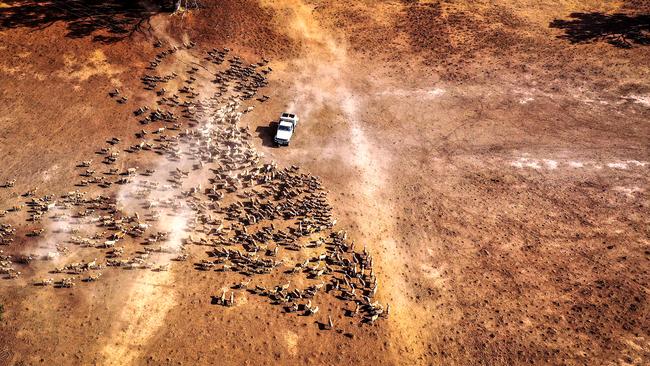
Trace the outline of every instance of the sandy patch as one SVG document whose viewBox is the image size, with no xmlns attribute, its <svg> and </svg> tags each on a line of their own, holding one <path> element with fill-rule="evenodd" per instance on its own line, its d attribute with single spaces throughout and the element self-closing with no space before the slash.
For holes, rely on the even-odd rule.
<svg viewBox="0 0 650 366">
<path fill-rule="evenodd" d="M 294 357 L 297 356 L 298 352 L 298 342 L 299 338 L 298 336 L 295 332 L 291 331 L 287 331 L 284 337 L 287 349 L 290 355 Z"/>
<path fill-rule="evenodd" d="M 566 161 L 551 159 L 543 159 L 525 157 L 520 157 L 510 162 L 510 165 L 519 169 L 543 169 L 554 170 L 560 168 L 564 168 L 568 167 L 574 169 L 590 168 L 597 169 L 601 169 L 605 167 L 612 169 L 625 170 L 632 168 L 641 168 L 646 166 L 649 162 L 634 160 L 628 160 L 614 161 L 603 163 L 602 164 L 594 160 L 588 161 L 582 161 L 572 160 Z"/>
<path fill-rule="evenodd" d="M 109 63 L 105 55 L 101 49 L 96 49 L 87 60 L 81 61 L 77 59 L 74 55 L 66 54 L 63 56 L 64 60 L 64 68 L 55 74 L 59 77 L 70 80 L 85 81 L 94 76 L 102 76 L 110 78 L 121 73 L 122 69 Z"/>
<path fill-rule="evenodd" d="M 102 351 L 106 365 L 133 365 L 140 354 L 138 348 L 145 345 L 150 337 L 162 326 L 166 315 L 175 304 L 174 293 L 169 291 L 168 286 L 172 284 L 174 276 L 171 271 L 159 272 L 146 271 L 141 275 L 130 290 L 129 297 L 116 324 L 113 334 Z"/>
<path fill-rule="evenodd" d="M 44 182 L 48 182 L 51 178 L 53 173 L 54 175 L 59 168 L 59 166 L 55 164 L 50 168 L 42 173 L 42 177 Z"/>
<path fill-rule="evenodd" d="M 542 167 L 538 160 L 536 159 L 532 159 L 523 157 L 522 157 L 512 162 L 511 161 L 511 166 L 522 169 L 524 168 L 541 169 Z"/>
<path fill-rule="evenodd" d="M 650 108 L 650 95 L 628 95 L 621 98 L 623 99 L 631 101 L 634 103 Z"/>
<path fill-rule="evenodd" d="M 634 186 L 632 187 L 617 186 L 613 188 L 613 190 L 624 195 L 629 198 L 634 198 L 636 193 L 643 193 L 644 191 L 642 188 Z"/>
<path fill-rule="evenodd" d="M 445 89 L 435 87 L 430 89 L 416 89 L 410 90 L 400 89 L 396 89 L 381 91 L 375 95 L 382 96 L 387 96 L 405 98 L 429 99 L 433 99 L 445 94 Z"/>
</svg>

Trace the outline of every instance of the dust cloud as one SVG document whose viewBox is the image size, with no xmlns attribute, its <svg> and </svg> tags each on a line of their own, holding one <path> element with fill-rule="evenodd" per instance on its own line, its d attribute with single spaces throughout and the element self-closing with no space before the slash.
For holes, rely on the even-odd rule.
<svg viewBox="0 0 650 366">
<path fill-rule="evenodd" d="M 289 61 L 287 68 L 299 76 L 292 81 L 291 92 L 292 100 L 287 109 L 299 114 L 305 123 L 313 123 L 310 118 L 317 112 L 326 108 L 338 110 L 348 125 L 349 146 L 336 145 L 337 152 L 343 154 L 343 149 L 350 148 L 348 155 L 353 158 L 343 160 L 362 173 L 355 191 L 363 192 L 364 211 L 375 212 L 372 219 L 360 219 L 361 234 L 369 243 L 369 247 L 377 256 L 381 267 L 385 269 L 382 278 L 383 287 L 379 290 L 385 300 L 392 301 L 391 307 L 393 311 L 390 320 L 393 347 L 402 347 L 405 343 L 411 346 L 411 362 L 419 359 L 425 352 L 417 341 L 420 331 L 412 322 L 412 313 L 423 310 L 424 305 L 411 302 L 407 296 L 408 287 L 401 276 L 392 274 L 386 269 L 395 269 L 404 267 L 405 259 L 392 237 L 397 225 L 393 217 L 394 207 L 382 195 L 391 189 L 387 185 L 387 177 L 392 157 L 367 136 L 361 116 L 372 96 L 356 92 L 351 81 L 359 77 L 355 72 L 354 61 L 349 57 L 345 40 L 338 38 L 319 24 L 313 17 L 312 7 L 299 0 L 275 1 L 262 0 L 261 4 L 283 14 L 286 21 L 288 35 L 297 40 L 303 45 L 303 57 Z M 433 97 L 440 95 L 443 91 L 434 89 L 425 93 Z M 369 84 L 375 84 L 370 80 L 364 80 Z"/>
</svg>

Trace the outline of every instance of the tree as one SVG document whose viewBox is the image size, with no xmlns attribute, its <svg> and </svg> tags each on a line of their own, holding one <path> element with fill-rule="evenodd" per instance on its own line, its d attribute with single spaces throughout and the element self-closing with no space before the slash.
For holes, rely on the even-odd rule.
<svg viewBox="0 0 650 366">
<path fill-rule="evenodd" d="M 199 2 L 196 0 L 165 0 L 161 2 L 163 8 L 175 13 L 184 10 L 188 9 L 199 8 Z"/>
</svg>

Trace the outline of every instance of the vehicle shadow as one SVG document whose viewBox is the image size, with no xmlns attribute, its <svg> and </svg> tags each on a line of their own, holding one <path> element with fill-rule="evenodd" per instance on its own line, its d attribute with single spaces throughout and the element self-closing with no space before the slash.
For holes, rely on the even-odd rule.
<svg viewBox="0 0 650 366">
<path fill-rule="evenodd" d="M 166 10 L 166 6 L 143 7 L 139 1 L 121 1 L 117 0 L 107 1 L 90 0 L 48 1 L 38 0 L 29 2 L 14 0 L 5 0 L 0 7 L 0 30 L 25 27 L 39 29 L 46 28 L 59 21 L 65 22 L 68 32 L 65 37 L 74 38 L 80 38 L 92 35 L 94 41 L 105 43 L 113 43 L 131 37 L 134 33 L 140 32 L 145 34 L 152 29 L 149 21 L 152 16 Z"/>
<path fill-rule="evenodd" d="M 646 14 L 638 15 L 630 15 L 618 13 L 614 14 L 606 14 L 598 12 L 593 12 L 589 13 L 573 13 L 569 15 L 570 20 L 556 19 L 549 24 L 549 27 L 564 30 L 564 34 L 557 37 L 567 40 L 574 44 L 591 43 L 602 41 L 620 48 L 630 48 L 634 45 L 650 45 L 650 15 Z"/>
<path fill-rule="evenodd" d="M 277 130 L 278 125 L 278 121 L 273 121 L 269 123 L 269 126 L 259 126 L 255 129 L 258 134 L 258 136 L 262 141 L 262 145 L 266 147 L 275 147 L 274 137 Z"/>
</svg>

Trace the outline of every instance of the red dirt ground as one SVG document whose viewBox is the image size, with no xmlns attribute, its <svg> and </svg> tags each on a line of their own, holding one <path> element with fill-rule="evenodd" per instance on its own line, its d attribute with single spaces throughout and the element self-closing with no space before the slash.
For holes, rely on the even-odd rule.
<svg viewBox="0 0 650 366">
<path fill-rule="evenodd" d="M 447 1 L 229 0 L 204 2 L 206 7 L 181 14 L 153 14 L 138 32 L 112 43 L 95 36 L 111 34 L 101 26 L 79 35 L 78 18 L 88 18 L 83 8 L 49 9 L 68 16 L 36 23 L 14 15 L 30 2 L 0 1 L 0 182 L 16 178 L 15 188 L 0 190 L 1 211 L 26 200 L 18 195 L 37 187 L 39 194 L 60 194 L 77 189 L 79 161 L 91 159 L 104 141 L 116 135 L 130 146 L 141 128 L 131 111 L 150 100 L 138 80 L 157 50 L 153 41 L 195 42 L 200 50 L 227 47 L 251 63 L 265 57 L 271 59 L 270 85 L 261 92 L 272 98 L 242 118 L 254 132 L 254 147 L 281 166 L 297 165 L 322 179 L 341 229 L 373 255 L 380 288 L 376 298 L 391 305 L 390 316 L 374 324 L 361 324 L 335 312 L 336 331 L 320 330 L 311 318 L 288 315 L 253 295 L 234 308 L 215 307 L 209 300 L 233 280 L 216 272 L 198 272 L 187 263 L 173 264 L 169 272 L 107 271 L 100 281 L 70 289 L 32 287 L 32 280 L 48 276 L 46 263 L 23 266 L 20 278 L 0 281 L 0 302 L 4 307 L 0 329 L 0 364 L 223 364 L 418 364 L 425 365 L 602 364 L 645 365 L 650 361 L 649 263 L 650 259 L 650 47 L 649 6 L 643 1 Z M 270 147 L 271 122 L 286 108 L 301 114 L 301 124 L 290 148 Z M 16 242 L 1 248 L 5 254 L 31 253 L 42 248 L 24 233 L 39 226 L 27 221 L 23 211 L 0 219 L 17 227 Z M 616 13 L 625 14 L 619 27 L 599 38 L 588 38 Z M 642 36 L 624 47 L 615 32 L 637 26 Z M 127 107 L 117 103 L 106 94 L 117 87 L 130 97 Z M 323 308 L 342 308 L 336 298 L 319 298 Z M 581 24 L 571 13 L 596 14 Z"/>
</svg>

